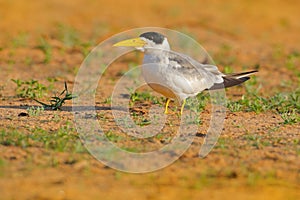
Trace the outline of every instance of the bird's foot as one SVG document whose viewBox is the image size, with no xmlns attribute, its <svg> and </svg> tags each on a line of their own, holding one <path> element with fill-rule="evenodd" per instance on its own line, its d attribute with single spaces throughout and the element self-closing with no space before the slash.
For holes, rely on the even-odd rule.
<svg viewBox="0 0 300 200">
<path fill-rule="evenodd" d="M 164 114 L 168 114 L 168 107 L 170 100 L 171 99 L 167 98 L 165 107 L 165 111 Z"/>
<path fill-rule="evenodd" d="M 181 116 L 183 113 L 184 107 L 186 103 L 186 100 L 184 100 L 181 106 L 180 113 Z"/>
</svg>

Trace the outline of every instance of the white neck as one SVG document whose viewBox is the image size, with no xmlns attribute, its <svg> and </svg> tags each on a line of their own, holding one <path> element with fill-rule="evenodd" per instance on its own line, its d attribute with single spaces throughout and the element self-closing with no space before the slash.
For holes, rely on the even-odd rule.
<svg viewBox="0 0 300 200">
<path fill-rule="evenodd" d="M 144 52 L 145 54 L 144 59 L 144 63 L 154 63 L 162 61 L 162 59 L 164 59 L 165 55 L 164 57 L 165 52 L 170 50 L 170 46 L 166 38 L 165 38 L 162 44 L 159 45 L 152 43 L 152 45 L 150 45 L 144 48 Z"/>
</svg>

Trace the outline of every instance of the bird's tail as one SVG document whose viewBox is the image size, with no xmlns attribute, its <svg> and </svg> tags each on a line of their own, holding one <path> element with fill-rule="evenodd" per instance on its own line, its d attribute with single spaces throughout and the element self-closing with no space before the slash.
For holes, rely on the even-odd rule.
<svg viewBox="0 0 300 200">
<path fill-rule="evenodd" d="M 212 86 L 209 90 L 213 90 L 218 89 L 230 87 L 241 84 L 242 83 L 250 79 L 250 77 L 249 76 L 259 71 L 255 70 L 254 70 L 252 71 L 244 72 L 240 73 L 236 73 L 224 75 L 223 78 L 224 82 L 222 83 L 217 83 Z"/>
</svg>

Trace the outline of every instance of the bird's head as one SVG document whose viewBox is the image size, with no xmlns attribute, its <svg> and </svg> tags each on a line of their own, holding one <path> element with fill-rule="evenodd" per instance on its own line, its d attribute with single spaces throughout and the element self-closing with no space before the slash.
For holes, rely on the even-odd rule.
<svg viewBox="0 0 300 200">
<path fill-rule="evenodd" d="M 130 39 L 119 42 L 113 45 L 114 46 L 130 47 L 134 47 L 139 50 L 145 52 L 143 51 L 148 51 L 152 49 L 156 49 L 155 50 L 159 49 L 166 50 L 170 50 L 170 47 L 167 38 L 163 35 L 159 33 L 155 32 L 147 32 L 142 34 L 137 38 Z"/>
</svg>

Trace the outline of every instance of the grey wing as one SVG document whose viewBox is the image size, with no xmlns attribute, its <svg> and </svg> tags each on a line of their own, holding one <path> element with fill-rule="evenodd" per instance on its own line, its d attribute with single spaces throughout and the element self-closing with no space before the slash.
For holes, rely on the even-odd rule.
<svg viewBox="0 0 300 200">
<path fill-rule="evenodd" d="M 222 76 L 224 75 L 220 72 L 216 66 L 208 64 L 203 64 L 186 55 L 177 53 L 178 52 L 169 51 L 168 54 L 170 62 L 169 65 L 169 69 L 172 73 L 177 75 L 175 77 L 179 80 L 172 80 L 179 88 L 184 88 L 186 93 L 193 94 L 195 95 L 200 92 L 206 89 L 211 88 L 214 84 L 223 82 Z"/>
</svg>

